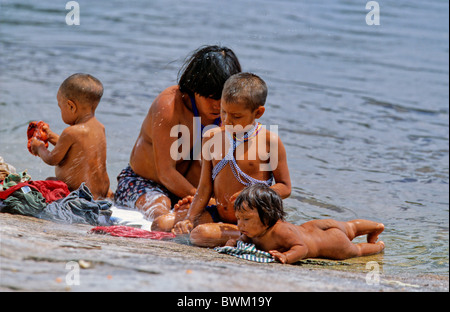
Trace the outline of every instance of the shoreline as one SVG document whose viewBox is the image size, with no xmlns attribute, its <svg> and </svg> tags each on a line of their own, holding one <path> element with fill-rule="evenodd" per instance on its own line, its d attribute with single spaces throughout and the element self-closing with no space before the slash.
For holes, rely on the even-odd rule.
<svg viewBox="0 0 450 312">
<path fill-rule="evenodd" d="M 259 263 L 243 260 L 208 249 L 192 246 L 178 238 L 172 241 L 163 241 L 139 238 L 128 238 L 88 233 L 93 226 L 80 224 L 66 225 L 30 217 L 0 213 L 0 291 L 59 291 L 75 291 L 180 292 L 381 292 L 449 292 L 449 276 L 433 275 L 405 276 L 391 276 L 380 274 L 379 283 L 366 282 L 367 273 L 343 269 L 333 269 L 333 261 L 312 260 L 298 265 L 284 265 L 277 263 Z"/>
</svg>

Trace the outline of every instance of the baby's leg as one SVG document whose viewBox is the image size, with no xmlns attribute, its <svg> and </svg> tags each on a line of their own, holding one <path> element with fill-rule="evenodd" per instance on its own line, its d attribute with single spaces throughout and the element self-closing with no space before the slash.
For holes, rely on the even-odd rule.
<svg viewBox="0 0 450 312">
<path fill-rule="evenodd" d="M 360 256 L 364 256 L 378 253 L 384 249 L 384 244 L 382 241 L 375 243 L 378 236 L 384 229 L 384 225 L 383 224 L 365 220 L 354 220 L 347 222 L 343 222 L 330 219 L 325 219 L 323 220 L 315 220 L 307 222 L 302 226 L 309 230 L 316 228 L 320 229 L 326 236 L 319 240 L 316 247 L 320 250 L 318 257 L 324 257 L 332 259 L 345 259 Z M 351 242 L 356 236 L 368 234 L 368 243 L 355 244 Z M 316 235 L 321 236 L 320 231 Z"/>
<path fill-rule="evenodd" d="M 341 260 L 356 257 L 369 255 L 378 253 L 384 249 L 384 243 L 380 241 L 376 243 L 365 243 L 355 244 L 350 241 L 345 231 L 337 227 L 333 227 L 324 231 L 325 236 L 322 235 L 321 239 L 316 244 L 320 251 L 315 257 L 323 257 L 331 259 Z"/>
<path fill-rule="evenodd" d="M 348 236 L 350 240 L 358 236 L 367 235 L 367 243 L 375 243 L 378 239 L 379 234 L 384 231 L 384 224 L 375 222 L 367 220 L 358 219 L 347 222 L 347 226 L 350 230 L 348 232 Z"/>
<path fill-rule="evenodd" d="M 229 239 L 237 239 L 240 237 L 240 233 L 236 225 L 223 223 L 206 223 L 199 225 L 192 230 L 190 234 L 190 239 L 191 243 L 197 246 L 204 247 L 213 247 L 224 246 Z"/>
<path fill-rule="evenodd" d="M 166 214 L 170 212 L 171 204 L 170 198 L 164 195 L 160 194 L 154 195 L 156 194 L 151 192 L 140 196 L 136 202 L 135 207 L 145 215 L 146 219 L 152 220 L 162 215 Z"/>
<path fill-rule="evenodd" d="M 365 256 L 379 253 L 380 252 L 385 248 L 385 246 L 384 242 L 380 241 L 379 242 L 373 243 L 361 243 L 354 245 L 357 249 L 357 256 Z"/>
<path fill-rule="evenodd" d="M 189 196 L 179 200 L 174 206 L 173 212 L 168 213 L 160 215 L 161 216 L 156 217 L 152 224 L 151 231 L 159 231 L 170 232 L 173 228 L 176 223 L 182 220 L 184 220 L 189 210 L 189 208 L 192 202 L 192 196 Z"/>
<path fill-rule="evenodd" d="M 170 232 L 174 226 L 175 224 L 175 213 L 171 213 L 165 214 L 158 217 L 152 222 L 151 229 L 153 231 Z"/>
</svg>

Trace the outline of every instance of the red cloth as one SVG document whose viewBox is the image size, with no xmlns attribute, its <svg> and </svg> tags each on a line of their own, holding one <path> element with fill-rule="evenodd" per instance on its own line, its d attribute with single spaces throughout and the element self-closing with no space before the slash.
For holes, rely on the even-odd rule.
<svg viewBox="0 0 450 312">
<path fill-rule="evenodd" d="M 48 137 L 47 133 L 42 129 L 45 124 L 48 128 L 48 124 L 42 121 L 34 121 L 29 124 L 27 131 L 28 142 L 27 146 L 30 153 L 31 153 L 31 139 L 34 137 L 43 142 L 44 142 L 46 147 L 48 147 Z"/>
<path fill-rule="evenodd" d="M 29 181 L 28 183 L 33 186 L 42 194 L 48 204 L 54 201 L 59 199 L 64 198 L 70 194 L 70 192 L 66 183 L 62 181 L 54 180 L 41 180 L 37 181 Z"/>
<path fill-rule="evenodd" d="M 90 230 L 91 233 L 104 234 L 109 234 L 113 236 L 125 237 L 140 238 L 161 239 L 170 238 L 174 238 L 175 236 L 174 234 L 166 232 L 150 231 L 145 230 L 127 226 L 122 226 L 119 225 L 115 226 L 98 226 Z"/>
<path fill-rule="evenodd" d="M 61 181 L 51 180 L 46 180 L 44 181 L 29 181 L 21 183 L 11 187 L 4 191 L 0 191 L 0 199 L 5 199 L 10 196 L 10 195 L 24 186 L 29 186 L 35 190 L 39 191 L 45 199 L 48 204 L 54 201 L 65 197 L 70 194 L 68 187 L 65 183 Z"/>
<path fill-rule="evenodd" d="M 34 189 L 37 190 L 37 188 L 32 185 L 29 185 L 28 182 L 23 182 L 11 187 L 4 191 L 0 191 L 0 199 L 4 200 L 8 198 L 11 194 L 23 187 L 26 186 L 30 186 Z"/>
</svg>

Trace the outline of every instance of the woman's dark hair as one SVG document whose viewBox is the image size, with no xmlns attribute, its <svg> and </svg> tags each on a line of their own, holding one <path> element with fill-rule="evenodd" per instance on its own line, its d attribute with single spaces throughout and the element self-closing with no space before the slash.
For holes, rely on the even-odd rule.
<svg viewBox="0 0 450 312">
<path fill-rule="evenodd" d="M 267 185 L 258 183 L 247 187 L 239 194 L 234 203 L 234 209 L 237 211 L 244 210 L 243 204 L 245 203 L 249 209 L 256 209 L 262 223 L 270 228 L 279 220 L 284 220 L 285 214 L 281 197 L 272 189 Z"/>
<path fill-rule="evenodd" d="M 231 49 L 215 45 L 202 47 L 193 52 L 192 56 L 186 60 L 179 72 L 178 77 L 178 83 L 181 92 L 191 94 L 196 93 L 204 97 L 211 98 L 218 100 L 221 98 L 223 86 L 227 79 L 234 74 L 241 72 L 241 67 L 237 57 Z"/>
</svg>

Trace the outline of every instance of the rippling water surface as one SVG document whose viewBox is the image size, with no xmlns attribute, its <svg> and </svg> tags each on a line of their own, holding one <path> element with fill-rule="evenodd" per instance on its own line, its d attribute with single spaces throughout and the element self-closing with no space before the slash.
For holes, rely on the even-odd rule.
<svg viewBox="0 0 450 312">
<path fill-rule="evenodd" d="M 46 120 L 57 133 L 65 128 L 56 101 L 56 93 L 61 81 L 74 72 L 88 72 L 99 78 L 106 87 L 96 115 L 106 128 L 108 143 L 108 171 L 115 189 L 115 177 L 126 164 L 148 107 L 160 91 L 175 83 L 179 67 L 190 52 L 205 44 L 221 44 L 232 48 L 238 56 L 245 71 L 251 71 L 265 79 L 269 87 L 267 110 L 261 121 L 266 125 L 277 125 L 287 151 L 293 186 L 292 196 L 285 201 L 291 222 L 299 223 L 318 218 L 352 219 L 365 218 L 383 222 L 387 228 L 382 235 L 387 247 L 385 253 L 369 259 L 381 263 L 384 273 L 435 274 L 448 276 L 449 206 L 449 62 L 449 2 L 444 0 L 416 1 L 380 1 L 380 26 L 367 26 L 365 1 L 230 0 L 226 1 L 190 0 L 80 1 L 80 26 L 66 26 L 66 1 L 26 1 L 0 0 L 0 155 L 20 171 L 27 169 L 33 179 L 44 179 L 55 171 L 27 152 L 25 139 L 27 125 L 32 120 Z"/>
</svg>

